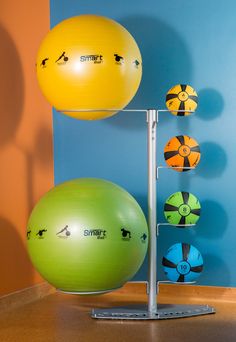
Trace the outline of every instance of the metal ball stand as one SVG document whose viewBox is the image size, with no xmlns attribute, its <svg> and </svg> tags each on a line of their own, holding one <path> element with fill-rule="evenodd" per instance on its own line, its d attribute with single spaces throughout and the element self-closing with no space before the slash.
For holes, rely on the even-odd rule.
<svg viewBox="0 0 236 342">
<path fill-rule="evenodd" d="M 157 282 L 156 259 L 157 261 L 157 238 L 160 224 L 157 225 L 156 202 L 157 202 L 156 185 L 158 174 L 158 170 L 156 156 L 156 135 L 159 112 L 170 112 L 167 110 L 147 109 L 87 109 L 85 110 L 60 110 L 60 112 L 86 112 L 103 111 L 114 112 L 118 111 L 125 112 L 145 112 L 147 117 L 148 163 L 148 215 L 149 237 L 149 245 L 148 250 L 149 254 L 148 277 L 147 287 L 148 301 L 147 305 L 136 305 L 124 307 L 116 307 L 104 309 L 92 309 L 91 318 L 100 319 L 136 320 L 154 320 L 180 318 L 210 314 L 215 313 L 215 309 L 207 305 L 187 305 L 157 304 L 157 297 L 159 290 L 159 282 Z M 185 110 L 180 110 L 177 112 L 189 112 Z"/>
</svg>

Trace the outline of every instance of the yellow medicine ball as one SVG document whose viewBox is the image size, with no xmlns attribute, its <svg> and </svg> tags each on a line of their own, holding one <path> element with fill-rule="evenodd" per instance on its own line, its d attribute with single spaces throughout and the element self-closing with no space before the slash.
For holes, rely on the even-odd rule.
<svg viewBox="0 0 236 342">
<path fill-rule="evenodd" d="M 37 58 L 37 75 L 40 87 L 44 95 L 51 105 L 65 114 L 78 119 L 91 120 L 108 117 L 116 113 L 116 111 L 95 111 L 98 109 L 119 109 L 123 108 L 131 101 L 138 89 L 141 80 L 142 72 L 142 63 L 140 51 L 134 39 L 128 31 L 118 23 L 105 17 L 94 15 L 81 15 L 64 20 L 53 28 L 47 35 L 40 46 Z M 83 112 L 75 112 L 84 109 L 94 109 L 93 112 L 81 111 Z"/>
<path fill-rule="evenodd" d="M 196 92 L 190 85 L 182 84 L 178 84 L 171 88 L 168 92 L 166 96 L 166 105 L 167 107 L 173 115 L 182 116 L 187 116 L 191 114 L 191 111 L 195 111 L 197 107 L 198 103 L 198 96 Z M 173 110 L 177 110 L 178 111 L 173 111 Z"/>
</svg>

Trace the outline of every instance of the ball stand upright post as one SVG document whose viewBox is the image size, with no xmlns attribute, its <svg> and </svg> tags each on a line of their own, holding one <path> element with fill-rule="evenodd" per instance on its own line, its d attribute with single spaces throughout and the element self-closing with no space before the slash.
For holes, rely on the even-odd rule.
<svg viewBox="0 0 236 342">
<path fill-rule="evenodd" d="M 139 111 L 147 113 L 147 125 L 148 147 L 148 214 L 149 236 L 149 269 L 148 271 L 149 277 L 147 285 L 148 303 L 145 305 L 135 305 L 124 307 L 116 307 L 104 309 L 93 309 L 91 315 L 92 318 L 101 319 L 136 320 L 155 320 L 175 318 L 180 318 L 203 315 L 215 313 L 215 309 L 207 305 L 173 305 L 157 304 L 157 299 L 159 284 L 157 281 L 156 267 L 157 253 L 157 238 L 158 234 L 156 212 L 156 202 L 157 198 L 156 193 L 157 170 L 156 151 L 156 135 L 159 111 L 155 109 L 143 110 L 133 110 L 121 110 L 124 111 Z M 168 110 L 160 110 L 162 112 Z"/>
</svg>

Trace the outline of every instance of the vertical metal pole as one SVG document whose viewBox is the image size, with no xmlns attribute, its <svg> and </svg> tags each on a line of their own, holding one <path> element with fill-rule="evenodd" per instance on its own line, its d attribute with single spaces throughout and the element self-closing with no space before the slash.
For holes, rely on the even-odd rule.
<svg viewBox="0 0 236 342">
<path fill-rule="evenodd" d="M 156 178 L 157 174 L 156 151 L 156 129 L 158 117 L 158 112 L 154 109 L 147 110 L 148 139 L 148 214 L 149 236 L 149 267 L 148 296 L 149 294 L 148 303 L 148 310 L 150 315 L 157 313 L 157 303 L 156 299 L 157 293 L 157 273 L 156 275 L 157 251 L 156 243 L 157 237 L 157 229 L 156 206 Z"/>
</svg>

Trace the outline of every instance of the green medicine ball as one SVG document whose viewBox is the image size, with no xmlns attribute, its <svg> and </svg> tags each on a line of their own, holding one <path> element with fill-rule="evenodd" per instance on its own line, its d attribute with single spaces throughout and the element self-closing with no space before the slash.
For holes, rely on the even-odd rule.
<svg viewBox="0 0 236 342">
<path fill-rule="evenodd" d="M 84 293 L 103 293 L 121 287 L 134 276 L 144 261 L 148 245 L 148 229 L 145 217 L 140 207 L 134 198 L 127 191 L 112 183 L 101 179 L 86 178 L 72 180 L 58 185 L 42 197 L 33 210 L 29 219 L 27 230 L 28 251 L 35 267 L 46 280 L 58 289 L 68 292 Z"/>
<path fill-rule="evenodd" d="M 171 195 L 166 201 L 164 207 L 164 214 L 167 220 L 171 224 L 177 224 L 184 228 L 184 225 L 189 224 L 196 224 L 200 216 L 201 207 L 198 199 L 191 193 L 182 191 L 183 192 L 177 192 Z"/>
</svg>

